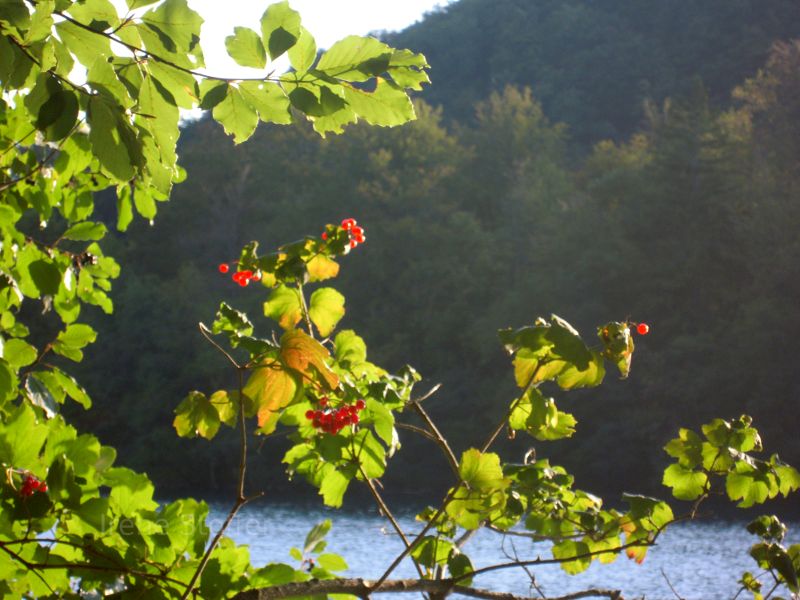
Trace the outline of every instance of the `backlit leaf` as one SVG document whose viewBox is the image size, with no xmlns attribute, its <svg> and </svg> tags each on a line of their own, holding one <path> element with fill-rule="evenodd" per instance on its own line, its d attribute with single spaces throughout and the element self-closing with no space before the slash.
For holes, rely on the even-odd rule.
<svg viewBox="0 0 800 600">
<path fill-rule="evenodd" d="M 340 319 L 344 316 L 345 312 L 344 304 L 345 300 L 344 296 L 333 288 L 319 288 L 311 296 L 309 310 L 309 317 L 316 327 L 322 337 L 327 337 L 333 330 Z"/>
<path fill-rule="evenodd" d="M 283 328 L 288 330 L 294 328 L 301 319 L 303 314 L 302 307 L 302 300 L 300 296 L 300 292 L 295 288 L 288 287 L 284 285 L 280 285 L 273 289 L 268 299 L 264 304 L 264 315 L 274 320 Z"/>
<path fill-rule="evenodd" d="M 240 65 L 245 67 L 262 68 L 266 65 L 266 52 L 258 33 L 246 27 L 235 27 L 233 35 L 226 37 L 225 44 L 228 54 Z"/>
</svg>

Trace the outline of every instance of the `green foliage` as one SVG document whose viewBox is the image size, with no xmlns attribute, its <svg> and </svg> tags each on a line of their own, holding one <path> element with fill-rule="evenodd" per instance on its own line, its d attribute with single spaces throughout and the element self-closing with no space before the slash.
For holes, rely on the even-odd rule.
<svg viewBox="0 0 800 600">
<path fill-rule="evenodd" d="M 422 56 L 408 52 L 406 63 L 386 62 L 363 77 L 309 74 L 316 45 L 286 2 L 269 7 L 264 15 L 261 33 L 237 27 L 225 43 L 230 55 L 240 64 L 262 70 L 272 61 L 298 43 L 302 50 L 291 57 L 295 67 L 307 61 L 288 86 L 281 77 L 265 74 L 247 82 L 202 76 L 201 17 L 183 0 L 128 0 L 129 13 L 121 16 L 109 1 L 9 2 L 0 3 L 0 176 L 2 244 L 0 254 L 0 459 L 5 476 L 0 496 L 3 597 L 38 597 L 80 593 L 104 595 L 121 589 L 128 595 L 167 598 L 199 593 L 204 598 L 229 597 L 249 584 L 267 583 L 278 568 L 258 570 L 251 566 L 247 550 L 221 535 L 208 550 L 207 505 L 191 499 L 159 504 L 153 500 L 154 486 L 145 475 L 114 465 L 116 451 L 68 425 L 58 411 L 68 397 L 88 409 L 92 403 L 86 391 L 64 370 L 69 361 L 79 362 L 97 337 L 87 305 L 112 313 L 111 288 L 121 269 L 115 260 L 105 255 L 109 221 L 124 232 L 137 214 L 149 221 L 186 173 L 176 163 L 180 109 L 203 107 L 240 143 L 252 135 L 259 121 L 281 123 L 321 116 L 298 105 L 290 112 L 291 94 L 297 87 L 318 98 L 334 94 L 339 100 L 328 116 L 339 121 L 334 130 L 360 117 L 392 126 L 415 117 L 406 90 L 419 89 L 427 64 Z M 223 302 L 210 332 L 226 334 L 232 346 L 250 349 L 255 368 L 246 391 L 191 392 L 176 410 L 174 425 L 179 436 L 213 438 L 222 424 L 236 427 L 239 415 L 259 418 L 263 427 L 286 400 L 267 379 L 277 373 L 302 393 L 307 381 L 323 390 L 338 386 L 338 378 L 325 362 L 329 352 L 309 336 L 298 331 L 287 332 L 278 346 L 252 337 L 253 327 L 244 315 Z M 312 301 L 313 321 L 320 331 L 332 330 L 344 310 L 336 293 L 324 292 Z M 402 120 L 381 90 L 351 104 L 344 95 L 356 84 L 395 77 L 409 81 L 393 85 L 393 102 L 404 106 Z M 290 581 L 328 577 L 347 566 L 336 554 L 323 554 L 312 573 L 291 569 Z M 315 281 L 337 274 L 335 263 L 321 255 L 301 275 Z M 275 261 L 276 277 L 298 277 L 296 267 Z M 270 352 L 281 369 L 267 369 Z M 105 207 L 115 195 L 117 216 Z M 382 45 L 391 56 L 406 54 Z M 347 44 L 372 43 L 352 37 Z M 321 134 L 332 129 L 316 124 Z M 375 451 L 369 439 L 361 444 Z M 54 539 L 41 546 L 42 536 Z"/>
</svg>

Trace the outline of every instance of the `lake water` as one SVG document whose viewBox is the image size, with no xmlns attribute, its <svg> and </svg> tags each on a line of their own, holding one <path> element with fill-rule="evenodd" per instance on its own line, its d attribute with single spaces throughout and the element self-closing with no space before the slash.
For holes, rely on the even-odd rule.
<svg viewBox="0 0 800 600">
<path fill-rule="evenodd" d="M 675 600 L 666 578 L 684 600 L 730 600 L 738 590 L 737 581 L 745 569 L 757 574 L 758 570 L 747 550 L 757 539 L 745 531 L 746 522 L 714 521 L 676 524 L 665 532 L 640 566 L 622 555 L 609 566 L 594 562 L 588 570 L 576 576 L 568 576 L 556 565 L 537 566 L 532 570 L 538 587 L 549 596 L 557 596 L 593 587 L 620 589 L 626 599 Z M 257 566 L 270 562 L 296 563 L 287 554 L 292 546 L 302 547 L 305 536 L 311 527 L 327 518 L 333 521 L 328 550 L 344 556 L 350 568 L 345 575 L 377 579 L 404 547 L 386 520 L 373 512 L 347 512 L 287 505 L 263 505 L 244 508 L 227 532 L 236 542 L 249 544 L 252 563 Z M 506 555 L 515 552 L 523 559 L 550 558 L 549 547 L 520 538 L 510 538 L 488 531 L 479 531 L 464 548 L 476 567 L 509 561 Z M 523 570 L 510 569 L 479 576 L 473 586 L 539 597 Z M 420 523 L 414 521 L 413 513 L 399 513 L 398 517 L 406 531 L 412 532 L 420 530 Z M 228 510 L 221 505 L 211 508 L 212 533 L 220 525 Z M 416 577 L 414 567 L 406 559 L 391 577 Z M 798 543 L 800 523 L 788 523 L 790 543 Z M 407 593 L 395 598 L 414 597 Z"/>
</svg>

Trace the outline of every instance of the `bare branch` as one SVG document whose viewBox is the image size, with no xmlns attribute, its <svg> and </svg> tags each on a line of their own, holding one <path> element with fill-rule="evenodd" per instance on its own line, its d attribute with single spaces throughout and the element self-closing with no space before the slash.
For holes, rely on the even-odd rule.
<svg viewBox="0 0 800 600">
<path fill-rule="evenodd" d="M 373 581 L 362 579 L 337 579 L 324 581 L 314 580 L 306 582 L 292 583 L 238 593 L 233 600 L 273 600 L 295 596 L 302 596 L 320 594 L 350 594 L 363 598 L 372 593 L 402 593 L 425 592 L 444 597 L 452 593 L 487 600 L 536 600 L 532 597 L 458 585 L 450 579 L 440 580 L 416 580 L 412 579 L 396 580 L 385 580 L 377 587 Z M 584 591 L 557 597 L 548 598 L 544 600 L 577 600 L 583 598 L 608 598 L 612 600 L 623 600 L 621 592 L 617 590 L 589 589 Z"/>
</svg>

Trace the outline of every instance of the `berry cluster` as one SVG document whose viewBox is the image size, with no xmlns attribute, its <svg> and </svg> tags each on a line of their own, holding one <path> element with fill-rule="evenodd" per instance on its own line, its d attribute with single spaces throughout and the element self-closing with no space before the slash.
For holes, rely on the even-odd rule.
<svg viewBox="0 0 800 600">
<path fill-rule="evenodd" d="M 243 271 L 236 271 L 232 276 L 233 281 L 243 287 L 247 286 L 250 281 L 259 281 L 261 277 L 260 273 L 249 270 L 245 270 Z M 218 267 L 219 273 L 226 274 L 229 272 L 230 268 L 229 264 L 225 263 L 221 263 Z"/>
<path fill-rule="evenodd" d="M 341 227 L 350 233 L 350 249 L 354 248 L 359 244 L 364 243 L 366 239 L 363 228 L 358 226 L 356 220 L 352 218 L 342 220 Z"/>
<path fill-rule="evenodd" d="M 351 249 L 355 248 L 358 244 L 364 243 L 366 239 L 363 228 L 357 225 L 356 219 L 348 218 L 341 221 L 341 226 L 349 235 L 349 248 Z M 320 237 L 324 240 L 328 240 L 328 236 L 327 232 L 323 232 Z"/>
<path fill-rule="evenodd" d="M 22 486 L 20 487 L 19 494 L 24 497 L 30 497 L 36 492 L 40 492 L 44 493 L 48 491 L 48 488 L 46 483 L 31 474 L 25 474 L 22 481 Z"/>
<path fill-rule="evenodd" d="M 354 425 L 358 424 L 359 420 L 358 412 L 364 409 L 366 404 L 364 400 L 360 399 L 351 405 L 343 405 L 335 409 L 328 406 L 328 397 L 322 397 L 319 402 L 321 410 L 308 410 L 305 415 L 315 428 L 331 434 L 336 434 L 348 425 Z"/>
</svg>

